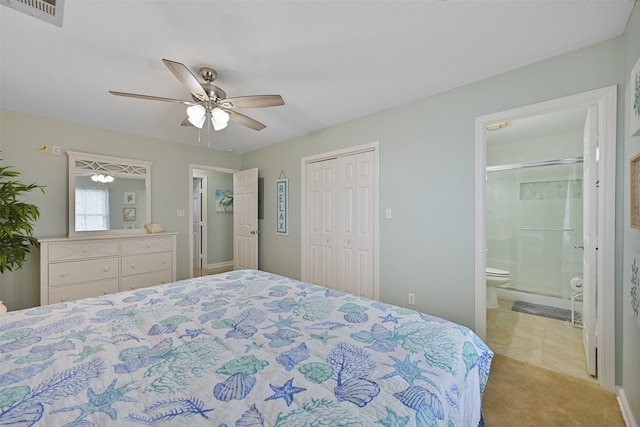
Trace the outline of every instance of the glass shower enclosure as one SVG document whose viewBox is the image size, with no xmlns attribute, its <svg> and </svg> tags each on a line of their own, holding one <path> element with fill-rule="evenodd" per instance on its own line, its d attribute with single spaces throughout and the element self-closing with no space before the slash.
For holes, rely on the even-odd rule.
<svg viewBox="0 0 640 427">
<path fill-rule="evenodd" d="M 487 167 L 486 203 L 487 211 L 487 266 L 510 271 L 511 281 L 504 286 L 515 290 L 566 299 L 570 298 L 572 291 L 570 284 L 571 279 L 582 274 L 583 205 L 582 200 L 582 157 L 494 166 Z"/>
</svg>

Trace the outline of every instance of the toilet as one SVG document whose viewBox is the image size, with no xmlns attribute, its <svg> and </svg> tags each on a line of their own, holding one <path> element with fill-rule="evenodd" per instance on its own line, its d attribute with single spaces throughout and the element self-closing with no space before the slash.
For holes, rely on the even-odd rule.
<svg viewBox="0 0 640 427">
<path fill-rule="evenodd" d="M 508 271 L 498 269 L 489 267 L 486 267 L 486 283 L 487 287 L 486 296 L 486 308 L 498 308 L 498 301 L 496 291 L 496 287 L 508 283 L 510 280 L 510 272 Z"/>
</svg>

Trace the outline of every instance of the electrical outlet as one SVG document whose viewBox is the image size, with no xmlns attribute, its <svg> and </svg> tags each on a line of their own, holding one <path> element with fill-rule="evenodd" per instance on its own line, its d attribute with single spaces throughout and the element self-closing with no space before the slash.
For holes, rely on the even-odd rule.
<svg viewBox="0 0 640 427">
<path fill-rule="evenodd" d="M 40 153 L 43 154 L 49 154 L 50 152 L 50 145 L 48 144 L 40 144 Z"/>
<path fill-rule="evenodd" d="M 411 305 L 415 305 L 415 294 L 411 293 L 409 293 L 408 296 L 408 304 Z"/>
<path fill-rule="evenodd" d="M 60 155 L 60 146 L 53 146 L 51 148 L 53 156 L 54 155 Z"/>
</svg>

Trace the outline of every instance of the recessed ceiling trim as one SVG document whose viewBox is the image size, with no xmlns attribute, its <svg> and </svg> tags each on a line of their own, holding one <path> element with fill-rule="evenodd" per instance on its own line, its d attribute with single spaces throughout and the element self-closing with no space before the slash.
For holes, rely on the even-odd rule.
<svg viewBox="0 0 640 427">
<path fill-rule="evenodd" d="M 27 14 L 34 17 L 57 26 L 62 27 L 63 19 L 64 0 L 0 0 L 0 4 Z"/>
</svg>

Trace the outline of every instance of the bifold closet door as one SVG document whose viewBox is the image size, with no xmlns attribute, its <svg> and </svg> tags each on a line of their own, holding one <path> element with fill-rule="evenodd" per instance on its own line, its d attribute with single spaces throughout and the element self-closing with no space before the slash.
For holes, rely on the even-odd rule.
<svg viewBox="0 0 640 427">
<path fill-rule="evenodd" d="M 337 159 L 332 159 L 307 165 L 307 245 L 307 268 L 310 274 L 309 280 L 313 283 L 335 288 L 336 267 L 336 252 L 334 246 L 335 236 L 333 211 L 337 209 L 334 179 L 336 171 Z"/>
<path fill-rule="evenodd" d="M 374 298 L 374 281 L 373 277 L 374 261 L 374 180 L 374 152 L 366 152 L 338 159 L 338 181 L 340 185 L 339 193 L 340 199 L 338 213 L 341 217 L 336 221 L 339 227 L 336 240 L 336 245 L 338 249 L 337 289 L 353 294 Z"/>
<path fill-rule="evenodd" d="M 338 290 L 374 298 L 373 270 L 374 266 L 374 188 L 375 184 L 373 152 L 366 152 L 327 160 L 307 165 L 307 268 L 309 281 Z"/>
</svg>

